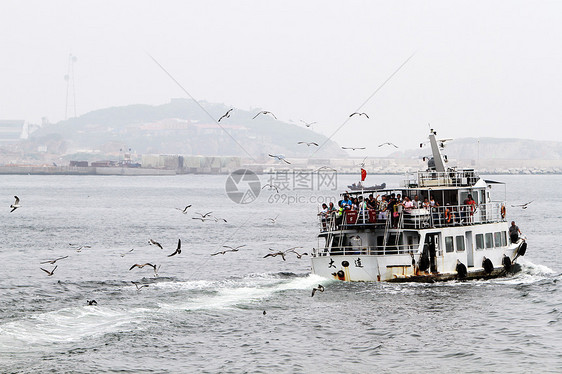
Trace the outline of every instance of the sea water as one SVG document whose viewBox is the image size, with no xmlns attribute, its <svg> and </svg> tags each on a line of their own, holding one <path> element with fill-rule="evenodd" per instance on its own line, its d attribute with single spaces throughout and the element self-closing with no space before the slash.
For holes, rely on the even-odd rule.
<svg viewBox="0 0 562 374">
<path fill-rule="evenodd" d="M 263 188 L 255 202 L 237 205 L 225 193 L 226 176 L 187 175 L 150 177 L 88 176 L 0 176 L 0 212 L 2 272 L 0 279 L 0 373 L 64 373 L 121 372 L 140 373 L 235 372 L 369 373 L 460 372 L 472 373 L 509 372 L 562 372 L 562 307 L 561 276 L 562 176 L 494 176 L 489 178 L 507 182 L 508 220 L 515 220 L 528 239 L 528 253 L 518 260 L 523 270 L 514 276 L 492 280 L 422 284 L 346 283 L 310 275 L 310 259 L 289 254 L 284 262 L 280 256 L 263 258 L 271 252 L 294 247 L 308 253 L 316 246 L 318 202 L 332 200 L 358 176 L 338 176 L 338 188 L 299 190 L 295 182 L 282 192 Z M 367 183 L 397 186 L 402 177 L 368 175 Z M 227 222 L 193 220 L 206 212 Z M 22 207 L 10 214 L 14 194 L 20 197 Z M 238 252 L 210 255 L 233 246 L 242 246 Z M 323 284 L 326 291 L 311 297 L 312 287 Z M 150 267 L 129 269 L 133 264 L 156 264 L 157 273 Z M 509 206 L 534 200 L 526 210 Z M 181 253 L 168 258 L 176 249 L 178 238 L 182 241 Z M 148 243 L 149 238 L 162 243 L 163 250 Z M 42 262 L 66 256 L 52 265 Z M 132 281 L 148 285 L 138 290 Z M 87 306 L 87 300 L 97 300 L 97 306 Z M 261 185 L 268 183 L 268 176 L 261 175 Z M 41 269 L 52 270 L 57 265 L 52 277 Z M 186 215 L 180 211 L 191 203 Z"/>
</svg>

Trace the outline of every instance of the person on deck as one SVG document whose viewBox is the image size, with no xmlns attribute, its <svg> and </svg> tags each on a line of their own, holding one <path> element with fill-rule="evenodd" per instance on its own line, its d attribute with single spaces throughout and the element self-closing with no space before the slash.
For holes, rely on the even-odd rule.
<svg viewBox="0 0 562 374">
<path fill-rule="evenodd" d="M 472 217 L 476 209 L 476 203 L 473 198 L 471 194 L 468 194 L 467 198 L 464 202 L 467 215 L 465 215 L 465 220 L 469 222 L 472 222 Z"/>
<path fill-rule="evenodd" d="M 512 221 L 509 230 L 510 239 L 512 243 L 516 243 L 517 242 L 519 238 L 519 234 L 521 234 L 521 233 L 518 227 L 515 223 L 515 221 Z"/>
<path fill-rule="evenodd" d="M 412 202 L 413 204 L 413 208 L 416 209 L 422 208 L 422 203 L 419 199 L 418 195 L 416 194 Z"/>
<path fill-rule="evenodd" d="M 387 219 L 387 210 L 388 202 L 386 198 L 386 195 L 383 195 L 379 204 L 378 203 L 379 215 L 378 219 L 383 222 Z"/>
</svg>

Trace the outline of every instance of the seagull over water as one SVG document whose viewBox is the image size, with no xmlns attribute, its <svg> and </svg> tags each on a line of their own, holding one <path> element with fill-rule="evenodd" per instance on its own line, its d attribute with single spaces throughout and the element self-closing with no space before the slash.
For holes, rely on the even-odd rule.
<svg viewBox="0 0 562 374">
<path fill-rule="evenodd" d="M 317 291 L 321 292 L 325 292 L 323 291 L 325 290 L 323 286 L 319 284 L 316 288 L 313 288 L 311 297 L 313 297 Z"/>
<path fill-rule="evenodd" d="M 150 263 L 147 263 L 143 264 L 134 264 L 134 265 L 130 267 L 129 271 L 136 267 L 141 268 L 142 268 L 146 266 L 152 267 L 156 272 L 156 265 L 154 265 Z"/>
<path fill-rule="evenodd" d="M 91 246 L 85 245 L 83 246 L 78 246 L 80 247 L 76 248 L 76 252 L 81 252 L 83 248 L 91 248 Z"/>
<path fill-rule="evenodd" d="M 161 244 L 157 242 L 152 239 L 149 239 L 149 244 L 151 245 L 155 245 L 159 247 L 160 249 L 164 249 L 163 248 Z"/>
<path fill-rule="evenodd" d="M 58 266 L 58 265 L 50 271 L 47 270 L 43 268 L 40 269 L 44 271 L 49 275 L 47 276 L 51 276 L 55 273 L 54 272 Z"/>
<path fill-rule="evenodd" d="M 128 251 L 119 255 L 122 257 L 123 257 L 128 254 L 132 252 L 134 249 L 135 248 L 131 249 Z"/>
<path fill-rule="evenodd" d="M 389 145 L 394 147 L 396 148 L 400 148 L 393 143 L 390 142 L 386 142 L 381 144 L 377 147 L 381 147 L 385 145 Z"/>
<path fill-rule="evenodd" d="M 10 213 L 16 210 L 16 209 L 21 207 L 21 205 L 19 205 L 20 199 L 19 200 L 18 196 L 14 196 L 15 200 L 14 204 L 10 205 L 10 209 L 11 207 L 12 209 L 10 212 Z"/>
<path fill-rule="evenodd" d="M 262 258 L 273 257 L 275 257 L 279 255 L 282 257 L 283 261 L 286 261 L 285 256 L 285 252 L 281 251 L 276 252 L 270 253 L 269 253 Z M 271 248 L 270 249 L 271 251 Z"/>
<path fill-rule="evenodd" d="M 224 118 L 228 118 L 230 117 L 230 113 L 233 109 L 232 108 L 230 109 L 223 115 L 218 119 L 218 123 L 219 122 Z"/>
<path fill-rule="evenodd" d="M 173 255 L 180 254 L 181 252 L 181 239 L 178 239 L 178 243 L 177 248 L 175 252 L 167 256 L 168 257 L 175 256 Z"/>
<path fill-rule="evenodd" d="M 263 115 L 271 114 L 276 120 L 277 118 L 272 112 L 266 111 L 260 111 L 260 112 L 256 114 L 253 118 L 254 119 L 260 115 L 261 114 L 265 114 Z"/>
<path fill-rule="evenodd" d="M 187 209 L 191 207 L 193 205 L 188 205 L 183 209 L 179 208 L 175 208 L 175 209 L 180 211 L 184 214 L 187 214 Z"/>
<path fill-rule="evenodd" d="M 359 112 L 355 112 L 353 113 L 348 117 L 351 117 L 355 115 L 363 116 L 363 115 L 369 119 L 369 116 L 365 113 L 364 112 L 360 113 Z"/>
<path fill-rule="evenodd" d="M 226 246 L 222 246 L 225 248 L 229 248 L 229 249 L 221 251 L 219 251 L 215 253 L 211 254 L 211 256 L 215 256 L 219 254 L 223 254 L 223 255 L 227 252 L 238 252 L 240 248 L 241 248 L 247 245 L 239 245 L 241 246 L 234 247 Z"/>
<path fill-rule="evenodd" d="M 310 127 L 312 125 L 318 123 L 316 122 L 311 122 L 309 123 L 303 120 L 300 120 L 300 122 L 304 123 L 306 127 Z"/>
<path fill-rule="evenodd" d="M 275 224 L 277 219 L 280 216 L 278 215 L 273 218 L 269 218 L 265 219 L 270 221 L 270 223 Z"/>
<path fill-rule="evenodd" d="M 47 263 L 51 264 L 55 264 L 58 260 L 60 260 L 70 257 L 68 256 L 64 256 L 53 260 L 50 260 L 41 262 L 41 264 Z"/>
<path fill-rule="evenodd" d="M 196 214 L 200 215 L 202 218 L 206 218 L 211 215 L 212 211 L 210 212 L 206 212 L 208 213 L 203 214 L 196 212 Z"/>
<path fill-rule="evenodd" d="M 523 209 L 527 209 L 528 205 L 532 203 L 534 201 L 532 201 L 522 204 L 511 205 L 511 207 L 521 207 Z"/>
<path fill-rule="evenodd" d="M 289 252 L 293 253 L 298 257 L 296 258 L 300 259 L 303 257 L 301 256 L 306 256 L 309 254 L 305 252 L 301 254 L 300 254 L 296 251 L 293 249 L 286 251 Z"/>
<path fill-rule="evenodd" d="M 149 287 L 149 285 L 147 284 L 142 284 L 141 286 L 141 284 L 137 282 L 131 281 L 131 283 L 135 285 L 137 290 L 138 291 L 139 291 L 143 288 L 145 287 Z"/>
<path fill-rule="evenodd" d="M 263 189 L 267 187 L 269 187 L 270 191 L 272 189 L 275 189 L 278 194 L 279 192 L 279 188 L 276 186 L 272 184 L 266 184 L 260 189 Z"/>
<path fill-rule="evenodd" d="M 290 162 L 286 160 L 284 155 L 277 155 L 267 154 L 271 157 L 276 159 L 280 161 L 283 161 L 288 164 L 292 164 Z"/>
<path fill-rule="evenodd" d="M 308 142 L 300 141 L 296 144 L 306 144 L 308 147 L 312 145 L 316 146 L 320 146 L 315 142 Z"/>
<path fill-rule="evenodd" d="M 347 149 L 345 150 L 349 149 L 354 151 L 357 150 L 364 150 L 367 148 L 365 147 L 340 147 L 343 149 Z"/>
</svg>

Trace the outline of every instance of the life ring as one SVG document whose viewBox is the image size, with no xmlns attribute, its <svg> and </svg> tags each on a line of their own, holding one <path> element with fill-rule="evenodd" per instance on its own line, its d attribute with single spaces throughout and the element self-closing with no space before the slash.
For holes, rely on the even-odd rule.
<svg viewBox="0 0 562 374">
<path fill-rule="evenodd" d="M 501 208 L 501 215 L 502 219 L 504 219 L 506 215 L 506 210 L 505 205 L 502 205 Z"/>
</svg>

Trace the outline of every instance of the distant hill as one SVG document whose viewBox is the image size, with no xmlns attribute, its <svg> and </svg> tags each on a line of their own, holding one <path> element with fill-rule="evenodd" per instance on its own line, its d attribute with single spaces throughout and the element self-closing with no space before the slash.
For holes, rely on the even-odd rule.
<svg viewBox="0 0 562 374">
<path fill-rule="evenodd" d="M 108 108 L 90 112 L 78 117 L 45 126 L 31 134 L 28 143 L 30 149 L 45 147 L 54 153 L 74 153 L 82 151 L 98 151 L 106 154 L 119 152 L 130 148 L 137 153 L 185 154 L 190 155 L 236 156 L 267 157 L 267 153 L 279 153 L 294 157 L 309 155 L 313 150 L 305 145 L 298 145 L 297 142 L 302 141 L 321 143 L 326 141 L 326 137 L 303 127 L 276 120 L 270 115 L 259 115 L 256 119 L 252 119 L 261 109 L 252 112 L 236 109 L 231 112 L 230 118 L 225 118 L 220 122 L 221 128 L 209 116 L 206 111 L 218 119 L 231 108 L 223 104 L 200 102 L 205 111 L 191 99 L 172 99 L 169 103 L 156 106 L 142 104 Z M 329 141 L 317 154 L 321 157 L 345 157 L 345 154 L 335 142 Z"/>
<path fill-rule="evenodd" d="M 466 160 L 487 159 L 510 160 L 558 160 L 562 159 L 562 142 L 539 141 L 535 140 L 504 138 L 461 138 L 446 142 L 444 153 L 449 159 Z M 427 144 L 424 148 L 391 153 L 390 157 L 403 158 L 423 157 L 428 155 L 432 152 Z"/>
</svg>

